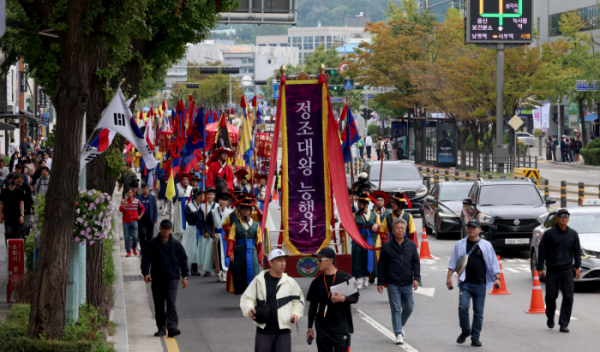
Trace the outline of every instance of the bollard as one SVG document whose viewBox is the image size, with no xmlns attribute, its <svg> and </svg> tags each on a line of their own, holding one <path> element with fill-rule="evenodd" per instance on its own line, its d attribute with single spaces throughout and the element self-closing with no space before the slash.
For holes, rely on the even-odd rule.
<svg viewBox="0 0 600 352">
<path fill-rule="evenodd" d="M 544 184 L 545 182 L 544 189 L 544 196 L 545 198 L 549 196 L 549 180 L 547 179 L 545 179 Z M 600 191 L 600 188 L 599 189 Z"/>
<path fill-rule="evenodd" d="M 489 174 L 488 177 L 488 179 L 493 179 L 493 178 L 492 174 Z"/>
<path fill-rule="evenodd" d="M 347 174 L 351 173 L 349 171 L 349 164 L 347 163 L 345 163 L 345 170 L 346 174 Z"/>
<path fill-rule="evenodd" d="M 467 171 L 466 174 L 465 179 L 468 181 L 470 181 L 470 172 Z"/>
<path fill-rule="evenodd" d="M 561 181 L 561 186 L 560 195 L 561 199 L 560 200 L 561 208 L 563 208 L 567 206 L 566 203 L 566 181 Z"/>
<path fill-rule="evenodd" d="M 439 183 L 439 169 L 435 169 L 437 170 L 434 173 L 434 181 L 435 185 L 438 185 Z"/>
<path fill-rule="evenodd" d="M 445 181 L 449 181 L 449 171 L 447 170 L 445 170 L 445 175 L 444 173 L 445 179 Z M 599 189 L 600 191 L 600 188 Z"/>
<path fill-rule="evenodd" d="M 583 182 L 579 182 L 578 188 L 579 186 L 578 193 L 578 200 L 579 204 L 577 204 L 581 207 L 584 196 L 585 185 Z"/>
<path fill-rule="evenodd" d="M 456 170 L 455 173 L 455 181 L 459 181 L 460 180 L 460 176 L 459 171 Z M 599 191 L 599 198 L 600 196 L 600 189 Z"/>
<path fill-rule="evenodd" d="M 426 175 L 429 176 L 430 176 L 430 168 L 426 168 Z"/>
<path fill-rule="evenodd" d="M 422 167 L 420 166 L 419 165 L 418 170 L 421 176 L 423 176 Z"/>
</svg>

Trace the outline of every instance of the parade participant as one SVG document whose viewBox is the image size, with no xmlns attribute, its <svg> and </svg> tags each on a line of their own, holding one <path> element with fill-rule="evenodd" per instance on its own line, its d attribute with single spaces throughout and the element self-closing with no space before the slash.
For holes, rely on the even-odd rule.
<svg viewBox="0 0 600 352">
<path fill-rule="evenodd" d="M 317 333 L 316 341 L 318 352 L 337 352 L 348 351 L 350 346 L 350 335 L 354 332 L 350 305 L 358 302 L 359 296 L 358 292 L 348 296 L 343 296 L 331 291 L 332 286 L 344 283 L 351 279 L 351 275 L 336 268 L 336 254 L 332 248 L 325 247 L 316 254 L 318 267 L 322 274 L 316 277 L 311 283 L 306 299 L 310 304 L 308 314 L 308 326 L 307 339 L 309 343 L 316 337 L 313 328 L 313 322 Z"/>
<path fill-rule="evenodd" d="M 289 277 L 285 272 L 287 254 L 280 249 L 275 249 L 269 255 L 270 269 L 259 273 L 244 292 L 240 300 L 240 307 L 244 316 L 253 319 L 256 326 L 255 352 L 291 352 L 291 328 L 302 318 L 304 310 L 304 296 L 301 289 L 295 280 Z M 268 312 L 263 307 L 269 307 Z"/>
<path fill-rule="evenodd" d="M 358 289 L 368 288 L 369 282 L 369 276 L 377 277 L 377 261 L 378 253 L 369 250 L 362 247 L 354 241 L 352 243 L 352 273 L 356 280 Z M 379 225 L 379 219 L 376 213 L 368 209 L 368 203 L 373 200 L 366 194 L 363 194 L 358 197 L 358 211 L 354 214 L 354 218 L 362 236 L 368 244 L 374 247 L 380 247 L 380 238 L 378 234 L 372 231 L 374 225 Z"/>
<path fill-rule="evenodd" d="M 352 213 L 354 213 L 358 211 L 358 207 L 356 201 L 356 197 L 354 191 L 350 188 L 348 188 L 349 199 L 350 201 Z"/>
<path fill-rule="evenodd" d="M 182 173 L 178 175 L 180 183 L 176 185 L 176 194 L 175 199 L 173 202 L 173 207 L 175 208 L 173 222 L 173 234 L 177 240 L 182 239 L 182 235 L 186 228 L 186 221 L 184 215 L 184 211 L 187 203 L 191 194 L 192 188 L 189 184 L 190 176 Z"/>
<path fill-rule="evenodd" d="M 236 294 L 242 294 L 256 275 L 261 272 L 261 265 L 257 259 L 262 256 L 262 234 L 260 224 L 252 219 L 252 208 L 256 206 L 254 199 L 251 195 L 245 195 L 240 204 L 240 217 L 238 221 L 232 224 L 229 232 L 227 254 L 230 260 L 230 268 L 227 275 L 227 291 Z"/>
<path fill-rule="evenodd" d="M 227 218 L 232 211 L 228 206 L 230 197 L 229 193 L 222 193 L 217 195 L 217 199 L 219 206 L 212 210 L 209 215 L 208 222 L 213 225 L 215 235 L 214 239 L 219 243 L 219 250 L 217 254 L 219 256 L 220 270 L 217 279 L 222 282 L 226 282 L 226 277 L 229 264 L 229 259 L 226 255 L 227 251 L 227 235 L 222 226 L 223 221 Z"/>
<path fill-rule="evenodd" d="M 393 234 L 393 239 L 384 244 L 381 250 L 380 259 L 378 265 L 378 292 L 383 293 L 384 285 L 387 285 L 389 302 L 391 310 L 393 328 L 396 338 L 395 344 L 403 344 L 405 336 L 404 328 L 414 308 L 413 290 L 417 290 L 420 279 L 420 262 L 417 248 L 413 242 L 406 239 L 405 235 L 407 223 L 403 218 L 397 218 L 392 222 Z"/>
<path fill-rule="evenodd" d="M 471 346 L 481 347 L 480 335 L 482 328 L 486 290 L 493 286 L 500 287 L 500 270 L 497 257 L 491 243 L 479 237 L 481 230 L 481 224 L 478 219 L 473 219 L 468 222 L 467 228 L 468 236 L 456 243 L 449 263 L 446 284 L 449 290 L 453 289 L 452 276 L 456 269 L 458 264 L 463 261 L 463 256 L 468 255 L 466 266 L 458 277 L 459 295 L 459 321 L 462 332 L 456 341 L 460 344 L 464 343 L 467 337 L 471 336 Z M 473 321 L 471 326 L 469 319 L 469 310 L 471 298 L 473 302 Z"/>
<path fill-rule="evenodd" d="M 141 268 L 142 274 L 146 283 L 152 282 L 151 287 L 155 310 L 155 318 L 158 329 L 154 336 L 161 337 L 167 335 L 167 330 L 169 338 L 180 334 L 178 327 L 178 318 L 176 308 L 176 301 L 179 279 L 181 277 L 182 289 L 186 289 L 188 282 L 187 277 L 189 273 L 185 251 L 181 243 L 173 238 L 171 231 L 173 226 L 170 220 L 166 219 L 161 221 L 160 226 L 160 234 L 149 242 L 147 246 L 147 250 L 143 252 L 143 258 Z"/>
<path fill-rule="evenodd" d="M 162 216 L 166 215 L 168 201 L 166 197 L 166 192 L 167 184 L 168 180 L 167 173 L 162 166 L 160 162 L 156 167 L 157 178 L 159 185 L 158 199 L 162 204 L 160 208 L 162 208 Z"/>
<path fill-rule="evenodd" d="M 22 190 L 24 194 L 24 219 L 23 223 L 19 227 L 20 238 L 25 238 L 30 233 L 31 227 L 31 216 L 33 209 L 33 199 L 32 195 L 31 186 L 25 185 L 22 178 L 16 178 L 16 186 Z"/>
<path fill-rule="evenodd" d="M 132 248 L 134 255 L 137 255 L 138 233 L 137 221 L 143 217 L 145 211 L 144 207 L 138 199 L 134 197 L 133 189 L 128 189 L 125 197 L 122 201 L 119 209 L 123 214 L 123 229 L 125 246 L 127 254 L 126 257 L 130 257 Z"/>
<path fill-rule="evenodd" d="M 142 194 L 136 197 L 144 207 L 145 211 L 142 217 L 138 222 L 138 236 L 141 250 L 144 251 L 147 244 L 154 236 L 154 227 L 158 220 L 158 213 L 156 197 L 150 193 L 150 186 L 144 182 L 142 185 Z"/>
<path fill-rule="evenodd" d="M 258 198 L 259 204 L 260 209 L 263 211 L 265 210 L 265 201 L 266 193 L 267 185 L 266 187 L 267 181 L 267 175 L 261 174 L 262 175 L 258 175 L 258 185 L 254 188 L 253 193 L 254 196 Z"/>
<path fill-rule="evenodd" d="M 390 202 L 390 198 L 388 194 L 386 192 L 382 191 L 376 191 L 371 194 L 372 197 L 376 200 L 376 204 L 375 205 L 374 210 L 379 217 L 381 221 L 389 214 L 391 213 L 391 211 L 385 207 Z"/>
<path fill-rule="evenodd" d="M 397 192 L 392 198 L 392 211 L 383 218 L 380 218 L 380 226 L 373 229 L 375 231 L 385 234 L 388 240 L 393 238 L 393 229 L 391 225 L 396 218 L 403 218 L 407 223 L 405 234 L 408 239 L 414 242 L 418 249 L 418 243 L 417 232 L 412 215 L 404 211 L 404 207 L 406 206 L 410 208 L 411 204 L 403 192 Z"/>
<path fill-rule="evenodd" d="M 248 193 L 252 193 L 252 187 L 249 183 L 248 178 L 248 171 L 244 169 L 240 169 L 236 174 L 237 179 L 238 181 L 238 185 L 240 188 L 242 192 Z"/>
<path fill-rule="evenodd" d="M 192 188 L 199 188 L 199 184 L 200 178 L 196 176 L 191 176 L 190 184 Z"/>
<path fill-rule="evenodd" d="M 568 226 L 570 215 L 567 209 L 560 209 L 557 213 L 557 224 L 545 232 L 539 245 L 539 256 L 537 267 L 539 277 L 546 277 L 546 294 L 545 298 L 546 306 L 547 326 L 552 329 L 554 326 L 554 317 L 556 310 L 556 300 L 558 297 L 559 288 L 562 294 L 562 301 L 559 318 L 560 332 L 569 333 L 568 327 L 571 317 L 572 308 L 574 299 L 574 283 L 573 279 L 581 279 L 581 248 L 578 233 L 573 229 Z M 543 270 L 547 266 L 547 273 Z"/>
<path fill-rule="evenodd" d="M 187 226 L 181 242 L 186 252 L 189 264 L 191 264 L 191 274 L 194 276 L 199 276 L 201 275 L 198 270 L 199 263 L 198 256 L 199 243 L 198 239 L 201 239 L 212 234 L 212 227 L 210 230 L 207 225 L 206 218 L 201 208 L 203 207 L 202 200 L 203 195 L 201 190 L 197 188 L 194 188 L 191 193 L 192 200 L 186 205 L 185 212 L 185 217 L 187 224 Z"/>
<path fill-rule="evenodd" d="M 234 177 L 233 171 L 231 167 L 227 162 L 228 158 L 230 158 L 234 156 L 233 152 L 228 148 L 220 148 L 214 151 L 213 155 L 219 155 L 219 159 L 211 163 L 209 167 L 206 184 L 208 188 L 209 187 L 217 188 L 217 178 L 224 179 L 227 183 L 227 187 L 230 191 L 234 189 L 233 183 Z"/>
<path fill-rule="evenodd" d="M 233 210 L 225 219 L 222 224 L 223 227 L 226 233 L 228 233 L 230 227 L 242 217 L 240 215 L 241 211 L 241 202 L 246 198 L 251 198 L 256 205 L 258 205 L 258 200 L 251 194 L 242 192 L 237 194 L 234 191 L 234 202 L 231 206 Z M 256 211 L 252 211 L 251 216 L 253 220 L 258 222 L 262 221 L 262 214 Z"/>
<path fill-rule="evenodd" d="M 197 259 L 198 265 L 200 265 L 205 272 L 204 277 L 211 277 L 211 269 L 213 269 L 215 265 L 214 254 L 214 240 L 215 234 L 212 230 L 212 225 L 211 227 L 211 232 L 210 236 L 206 231 L 203 235 L 201 232 L 198 244 Z M 217 206 L 214 201 L 215 196 L 215 192 L 214 188 L 208 188 L 206 191 L 206 199 L 200 210 L 203 211 L 204 219 L 208 219 L 211 213 Z"/>
</svg>

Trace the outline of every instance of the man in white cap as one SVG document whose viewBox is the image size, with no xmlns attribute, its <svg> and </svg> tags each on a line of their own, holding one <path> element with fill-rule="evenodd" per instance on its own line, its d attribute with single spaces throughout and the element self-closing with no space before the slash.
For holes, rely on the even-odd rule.
<svg viewBox="0 0 600 352">
<path fill-rule="evenodd" d="M 263 271 L 254 278 L 242 295 L 240 302 L 240 307 L 244 316 L 253 319 L 257 329 L 255 340 L 255 352 L 291 352 L 291 328 L 302 318 L 304 310 L 304 296 L 297 282 L 284 273 L 288 256 L 282 249 L 275 249 L 269 254 L 268 258 L 271 269 Z"/>
</svg>

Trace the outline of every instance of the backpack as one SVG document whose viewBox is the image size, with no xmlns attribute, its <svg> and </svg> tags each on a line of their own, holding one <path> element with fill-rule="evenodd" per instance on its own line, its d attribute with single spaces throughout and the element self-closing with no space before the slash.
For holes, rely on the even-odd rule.
<svg viewBox="0 0 600 352">
<path fill-rule="evenodd" d="M 361 137 L 357 143 L 357 145 L 359 148 L 364 146 L 364 142 L 362 138 Z"/>
</svg>

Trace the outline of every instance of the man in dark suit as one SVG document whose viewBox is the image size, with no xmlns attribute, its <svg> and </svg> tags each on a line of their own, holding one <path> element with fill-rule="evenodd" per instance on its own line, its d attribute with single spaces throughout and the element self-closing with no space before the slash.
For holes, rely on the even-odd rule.
<svg viewBox="0 0 600 352">
<path fill-rule="evenodd" d="M 157 198 L 149 192 L 149 185 L 143 182 L 142 187 L 142 194 L 136 197 L 141 202 L 144 207 L 145 211 L 142 217 L 138 222 L 138 236 L 142 252 L 144 251 L 146 245 L 154 236 L 154 227 L 158 219 Z"/>
</svg>

